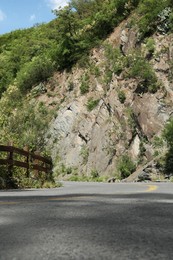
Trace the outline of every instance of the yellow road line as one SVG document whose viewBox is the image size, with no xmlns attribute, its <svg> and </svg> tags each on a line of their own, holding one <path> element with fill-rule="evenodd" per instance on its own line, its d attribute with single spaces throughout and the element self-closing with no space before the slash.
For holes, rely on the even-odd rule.
<svg viewBox="0 0 173 260">
<path fill-rule="evenodd" d="M 158 189 L 158 186 L 154 185 L 146 185 L 148 186 L 148 190 L 147 188 L 146 192 L 150 192 L 154 191 Z"/>
<path fill-rule="evenodd" d="M 0 205 L 11 205 L 18 204 L 18 202 L 10 202 L 0 201 Z"/>
</svg>

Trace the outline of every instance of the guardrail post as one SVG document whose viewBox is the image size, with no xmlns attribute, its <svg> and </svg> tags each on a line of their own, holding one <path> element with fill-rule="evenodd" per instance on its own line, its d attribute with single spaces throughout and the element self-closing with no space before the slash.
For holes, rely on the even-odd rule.
<svg viewBox="0 0 173 260">
<path fill-rule="evenodd" d="M 35 169 L 34 171 L 34 175 L 38 180 L 39 174 L 39 170 Z M 38 165 L 39 161 L 39 160 L 34 158 L 33 164 Z M 39 155 L 39 152 L 37 151 L 34 152 L 35 155 Z"/>
<path fill-rule="evenodd" d="M 11 150 L 7 155 L 7 159 L 11 161 L 10 162 L 8 165 L 8 172 L 10 179 L 12 178 L 13 174 L 13 150 L 11 149 Z M 11 142 L 10 141 L 9 146 L 11 146 L 12 149 L 12 147 L 13 143 Z"/>
<path fill-rule="evenodd" d="M 29 146 L 25 146 L 24 148 L 25 149 L 23 150 L 28 152 L 28 156 L 27 154 L 25 162 L 29 165 Z M 29 178 L 29 166 L 26 170 L 26 177 Z"/>
<path fill-rule="evenodd" d="M 47 178 L 49 177 L 51 180 L 52 176 L 52 165 L 50 164 L 45 163 L 47 164 L 44 166 L 46 166 L 46 170 Z"/>
<path fill-rule="evenodd" d="M 9 152 L 8 157 L 7 159 L 11 160 L 11 161 L 8 166 L 8 171 L 10 179 L 11 178 L 13 174 L 13 152 Z"/>
</svg>

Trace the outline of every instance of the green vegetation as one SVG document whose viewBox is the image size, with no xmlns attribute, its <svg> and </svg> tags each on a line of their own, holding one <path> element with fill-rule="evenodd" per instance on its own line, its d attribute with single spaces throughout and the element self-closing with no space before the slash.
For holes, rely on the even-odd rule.
<svg viewBox="0 0 173 260">
<path fill-rule="evenodd" d="M 144 0 L 140 2 L 138 10 L 138 13 L 141 18 L 139 20 L 138 24 L 140 31 L 140 40 L 151 35 L 157 30 L 164 32 L 169 30 L 169 26 L 167 26 L 165 27 L 166 22 L 170 21 L 169 20 L 169 11 L 168 14 L 164 10 L 168 7 L 172 7 L 172 1 L 170 0 L 165 0 L 161 1 L 155 0 Z"/>
<path fill-rule="evenodd" d="M 142 161 L 144 154 L 145 156 L 146 149 L 144 145 L 144 141 L 142 140 L 141 140 L 139 148 L 139 159 Z"/>
<path fill-rule="evenodd" d="M 127 154 L 124 155 L 122 155 L 118 162 L 117 169 L 120 173 L 121 175 L 121 179 L 127 178 L 131 173 L 133 173 L 134 170 L 135 172 L 136 166 Z"/>
<path fill-rule="evenodd" d="M 59 187 L 62 185 L 58 182 L 55 182 L 53 177 L 51 173 L 48 174 L 48 173 L 39 172 L 37 176 L 34 171 L 30 170 L 29 177 L 29 179 L 26 175 L 26 170 L 18 167 L 13 167 L 13 172 L 12 177 L 9 177 L 8 169 L 7 166 L 0 165 L 0 189 L 15 188 L 13 189 L 22 188 L 48 188 Z M 21 159 L 17 158 L 15 158 L 19 160 Z"/>
<path fill-rule="evenodd" d="M 52 112 L 47 110 L 46 106 L 42 102 L 38 103 L 33 100 L 25 99 L 20 99 L 21 94 L 15 86 L 11 86 L 6 92 L 0 100 L 0 109 L 1 113 L 0 120 L 0 142 L 4 144 L 8 143 L 9 141 L 13 141 L 14 145 L 22 148 L 27 145 L 34 150 L 43 150 L 45 142 L 45 138 L 44 138 L 49 122 L 52 117 Z"/>
<path fill-rule="evenodd" d="M 151 38 L 147 38 L 145 42 L 146 42 L 146 46 L 148 53 L 149 58 L 151 56 L 152 56 L 155 50 L 155 43 L 154 39 L 150 37 Z"/>
<path fill-rule="evenodd" d="M 159 1 L 155 0 L 111 0 L 107 1 L 101 0 L 91 0 L 87 1 L 81 0 L 72 0 L 69 5 L 62 9 L 54 11 L 57 18 L 47 24 L 41 24 L 32 28 L 23 30 L 19 30 L 0 36 L 0 95 L 8 88 L 9 84 L 14 84 L 14 80 L 16 79 L 19 87 L 24 91 L 28 91 L 36 84 L 49 78 L 55 70 L 69 68 L 79 60 L 86 61 L 90 49 L 97 45 L 111 33 L 116 25 L 129 15 L 133 9 L 137 7 L 137 11 L 140 17 L 139 22 L 140 30 L 142 37 L 150 35 L 160 26 L 168 21 L 168 30 L 172 29 L 172 0 Z M 118 74 L 122 69 L 122 65 L 116 62 L 112 64 L 111 71 Z M 113 60 L 117 60 L 118 50 L 111 51 L 108 46 L 107 51 L 107 55 Z"/>
<path fill-rule="evenodd" d="M 91 0 L 87 1 L 81 0 L 72 0 L 69 5 L 62 9 L 54 11 L 57 18 L 47 24 L 41 24 L 32 28 L 23 30 L 19 30 L 0 36 L 0 95 L 8 88 L 9 84 L 14 84 L 14 80 L 17 79 L 18 86 L 24 91 L 28 91 L 36 84 L 49 78 L 54 70 L 60 70 L 72 67 L 78 60 L 82 60 L 84 62 L 90 49 L 100 43 L 114 28 L 122 20 L 138 5 L 139 0 L 131 0 L 129 7 L 127 4 L 129 0 L 111 0 L 107 1 L 101 0 Z"/>
<path fill-rule="evenodd" d="M 80 154 L 83 160 L 83 164 L 85 165 L 87 163 L 89 155 L 89 150 L 87 146 L 85 145 L 84 144 L 81 148 Z"/>
<path fill-rule="evenodd" d="M 47 97 L 53 97 L 53 91 L 57 85 L 52 76 L 55 71 L 70 70 L 76 63 L 81 67 L 86 69 L 84 74 L 81 78 L 80 92 L 83 96 L 91 90 L 91 80 L 93 75 L 106 85 L 106 90 L 113 77 L 120 75 L 138 79 L 138 86 L 135 92 L 142 93 L 147 92 L 155 93 L 159 86 L 155 73 L 150 63 L 150 59 L 155 51 L 155 44 L 151 34 L 157 31 L 165 34 L 173 31 L 173 4 L 172 0 L 89 0 L 71 0 L 70 4 L 62 9 L 54 11 L 55 15 L 55 19 L 47 24 L 40 24 L 29 29 L 21 30 L 17 30 L 7 34 L 0 35 L 0 143 L 6 144 L 11 140 L 17 148 L 29 145 L 34 151 L 37 150 L 45 151 L 45 134 L 54 115 L 46 106 L 43 102 L 38 101 L 39 96 L 47 91 L 46 84 L 50 86 L 51 91 L 47 93 Z M 124 55 L 119 48 L 115 48 L 104 42 L 106 38 L 120 22 L 127 18 L 129 15 L 134 16 L 136 25 L 139 29 L 139 34 L 136 51 L 131 54 Z M 101 46 L 104 50 L 105 57 L 104 64 L 95 63 L 91 64 L 88 55 L 92 48 Z M 136 130 L 136 123 L 134 113 L 129 110 L 128 117 L 128 122 L 134 134 Z M 99 99 L 91 98 L 86 104 L 88 111 L 92 111 L 99 103 Z M 119 101 L 123 104 L 126 99 L 125 93 L 121 89 L 118 93 Z M 65 99 L 65 94 L 60 101 L 52 101 L 55 110 Z M 75 88 L 75 83 L 69 81 L 67 91 L 72 92 Z M 147 55 L 139 51 L 141 42 L 145 43 Z M 88 155 L 88 151 L 80 151 L 85 163 Z M 63 170 L 69 175 L 75 171 L 71 168 Z M 171 61 L 170 68 L 170 78 L 173 78 L 173 66 Z M 3 182 L 1 178 L 0 185 L 3 186 Z M 166 141 L 169 136 L 165 135 Z M 171 161 L 168 157 L 167 162 Z"/>
<path fill-rule="evenodd" d="M 119 48 L 115 48 L 111 45 L 110 44 L 106 44 L 105 47 L 105 55 L 107 60 L 106 64 L 107 74 L 108 72 L 109 71 L 117 75 L 119 75 L 122 71 L 124 67 L 125 63 L 125 58 L 122 54 Z"/>
<path fill-rule="evenodd" d="M 162 141 L 164 141 L 162 137 L 155 136 L 153 142 L 153 143 L 154 148 L 162 148 L 164 144 L 164 142 Z"/>
<path fill-rule="evenodd" d="M 163 136 L 167 143 L 168 149 L 168 151 L 165 158 L 165 168 L 164 170 L 165 174 L 169 175 L 173 175 L 173 119 L 171 118 L 169 122 L 166 124 L 163 134 Z"/>
<path fill-rule="evenodd" d="M 171 59 L 170 64 L 169 76 L 169 80 L 173 80 L 173 61 Z"/>
<path fill-rule="evenodd" d="M 171 118 L 169 122 L 166 124 L 163 134 L 164 137 L 167 142 L 167 144 L 169 148 L 173 148 L 173 119 Z"/>
<path fill-rule="evenodd" d="M 70 174 L 75 175 L 77 174 L 77 169 L 74 167 L 66 166 L 66 165 L 62 163 L 63 164 L 61 164 L 57 167 L 56 168 L 55 170 L 54 168 L 54 174 L 53 174 L 55 178 L 59 176 L 60 175 L 62 175 L 63 178 L 65 175 L 72 175 Z"/>
<path fill-rule="evenodd" d="M 86 103 L 87 109 L 88 111 L 92 111 L 98 104 L 100 100 L 98 99 L 89 98 L 87 104 Z"/>
<path fill-rule="evenodd" d="M 105 56 L 106 60 L 105 61 L 105 70 L 103 82 L 107 85 L 111 82 L 113 74 L 118 75 L 121 73 L 126 65 L 125 64 L 126 59 L 121 52 L 119 48 L 114 48 L 112 45 L 108 44 L 104 44 Z"/>
<path fill-rule="evenodd" d="M 92 169 L 90 173 L 90 174 L 83 173 L 79 173 L 76 167 L 66 166 L 64 164 L 60 164 L 54 171 L 54 175 L 55 179 L 58 178 L 64 178 L 65 180 L 72 181 L 77 181 L 94 182 L 104 182 L 109 178 L 106 176 L 100 176 L 98 171 L 96 169 Z M 86 160 L 88 159 L 88 149 L 87 151 L 86 147 L 82 147 L 81 154 L 82 157 L 83 155 L 83 159 Z M 82 162 L 85 164 L 85 161 Z"/>
<path fill-rule="evenodd" d="M 93 169 L 90 174 L 90 176 L 88 176 L 84 174 L 81 175 L 80 173 L 80 175 L 76 174 L 71 175 L 68 179 L 70 181 L 78 181 L 93 182 L 103 182 L 107 181 L 107 177 L 105 176 L 100 176 L 97 170 Z"/>
<path fill-rule="evenodd" d="M 20 90 L 24 92 L 25 92 L 31 89 L 32 87 L 41 82 L 44 82 L 46 79 L 52 75 L 54 69 L 54 65 L 50 58 L 43 57 L 34 57 L 32 60 L 24 65 L 17 74 L 16 78 L 17 84 Z"/>
<path fill-rule="evenodd" d="M 127 74 L 128 77 L 136 78 L 139 80 L 138 89 L 139 92 L 145 92 L 150 91 L 148 92 L 154 93 L 157 91 L 158 87 L 157 77 L 156 76 L 154 71 L 148 61 L 139 53 L 133 53 L 135 54 L 128 55 L 127 59 L 128 61 L 128 66 L 129 68 Z"/>
<path fill-rule="evenodd" d="M 137 123 L 135 122 L 137 122 L 136 119 L 135 115 L 132 108 L 131 109 L 130 107 L 126 109 L 127 116 L 128 120 L 128 124 L 132 132 L 133 136 L 137 135 L 136 134 Z"/>
<path fill-rule="evenodd" d="M 124 91 L 120 90 L 119 92 L 118 90 L 118 97 L 119 101 L 123 104 L 125 102 L 126 98 Z"/>
<path fill-rule="evenodd" d="M 83 95 L 89 92 L 89 75 L 88 74 L 84 74 L 81 79 L 81 83 L 80 90 L 82 95 Z"/>
<path fill-rule="evenodd" d="M 95 169 L 94 168 L 91 172 L 91 178 L 94 179 L 99 177 L 99 174 L 97 170 Z"/>
</svg>

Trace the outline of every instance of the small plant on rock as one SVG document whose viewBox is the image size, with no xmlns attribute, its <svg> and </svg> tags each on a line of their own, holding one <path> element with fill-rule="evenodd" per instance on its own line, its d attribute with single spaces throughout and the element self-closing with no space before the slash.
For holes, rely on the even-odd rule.
<svg viewBox="0 0 173 260">
<path fill-rule="evenodd" d="M 81 149 L 80 154 L 82 156 L 83 160 L 83 164 L 86 164 L 88 160 L 89 154 L 89 148 L 88 150 L 87 146 L 83 145 Z"/>
<path fill-rule="evenodd" d="M 123 104 L 124 103 L 126 99 L 126 95 L 125 95 L 124 91 L 120 90 L 119 92 L 118 90 L 118 97 L 119 101 Z"/>
<path fill-rule="evenodd" d="M 88 74 L 86 74 L 82 77 L 81 81 L 80 90 L 82 95 L 88 93 L 89 91 L 89 78 Z"/>
<path fill-rule="evenodd" d="M 86 107 L 87 105 L 87 110 L 90 111 L 92 111 L 98 104 L 100 100 L 98 99 L 89 98 Z"/>
</svg>

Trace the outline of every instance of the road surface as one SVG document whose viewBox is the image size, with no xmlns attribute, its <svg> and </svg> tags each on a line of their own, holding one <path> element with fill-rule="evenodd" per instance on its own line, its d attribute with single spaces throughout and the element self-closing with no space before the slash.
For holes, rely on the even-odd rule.
<svg viewBox="0 0 173 260">
<path fill-rule="evenodd" d="M 36 190 L 0 191 L 0 260 L 53 260 L 82 260 L 86 259 L 95 260 L 144 260 L 162 259 L 169 260 L 173 259 L 173 184 L 169 183 L 115 183 L 109 184 L 105 183 L 79 183 L 65 182 L 63 187 L 55 189 L 46 189 Z"/>
</svg>

